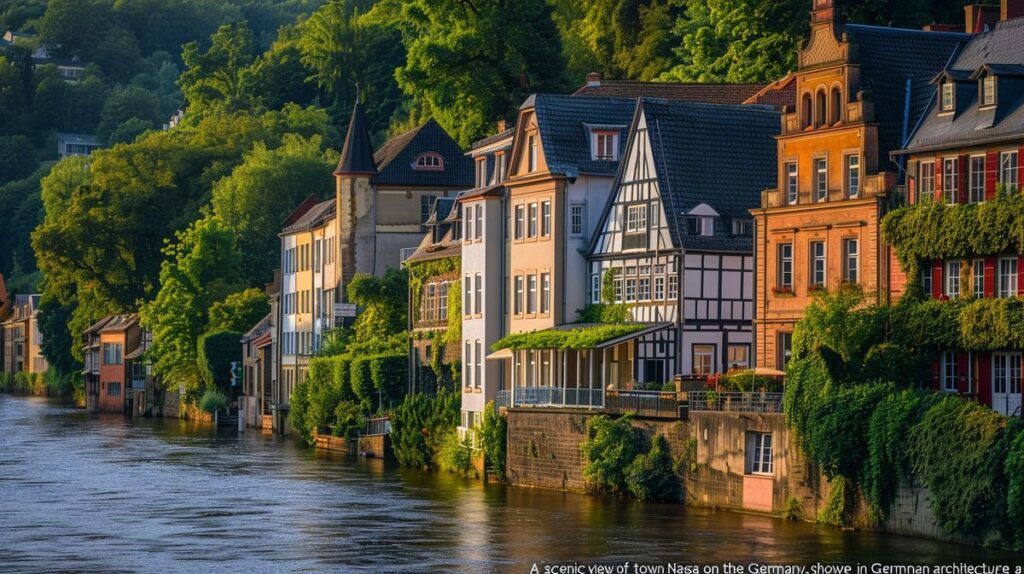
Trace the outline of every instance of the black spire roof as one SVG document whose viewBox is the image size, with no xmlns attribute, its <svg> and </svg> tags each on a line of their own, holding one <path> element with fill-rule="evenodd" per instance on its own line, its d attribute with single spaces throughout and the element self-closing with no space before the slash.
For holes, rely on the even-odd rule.
<svg viewBox="0 0 1024 574">
<path fill-rule="evenodd" d="M 334 173 L 336 175 L 364 175 L 371 176 L 376 175 L 377 171 L 362 104 L 357 97 L 351 117 L 338 166 Z"/>
</svg>

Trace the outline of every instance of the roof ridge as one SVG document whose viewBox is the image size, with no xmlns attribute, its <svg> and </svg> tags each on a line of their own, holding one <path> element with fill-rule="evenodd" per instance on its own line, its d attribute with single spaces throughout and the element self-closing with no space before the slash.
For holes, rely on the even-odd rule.
<svg viewBox="0 0 1024 574">
<path fill-rule="evenodd" d="M 973 36 L 964 32 L 938 31 L 923 30 L 914 28 L 906 28 L 885 26 L 859 23 L 848 23 L 843 25 L 845 30 L 851 28 L 858 29 L 883 31 L 904 33 L 932 37 L 942 37 L 947 38 L 954 37 L 967 39 Z"/>
</svg>

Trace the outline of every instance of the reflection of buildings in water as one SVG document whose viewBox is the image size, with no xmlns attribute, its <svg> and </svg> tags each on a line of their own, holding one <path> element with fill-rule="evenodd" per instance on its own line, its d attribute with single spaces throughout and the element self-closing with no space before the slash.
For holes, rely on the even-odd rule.
<svg viewBox="0 0 1024 574">
<path fill-rule="evenodd" d="M 492 509 L 485 499 L 484 488 L 462 488 L 454 505 L 455 532 L 458 542 L 454 549 L 455 558 L 456 562 L 464 564 L 475 564 L 481 567 L 495 558 L 491 545 L 492 531 L 490 521 L 490 513 Z"/>
</svg>

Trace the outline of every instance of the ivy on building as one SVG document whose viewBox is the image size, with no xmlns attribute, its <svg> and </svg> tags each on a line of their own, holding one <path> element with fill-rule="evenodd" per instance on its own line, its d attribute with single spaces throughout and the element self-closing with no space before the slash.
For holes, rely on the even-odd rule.
<svg viewBox="0 0 1024 574">
<path fill-rule="evenodd" d="M 533 349 L 567 349 L 578 350 L 591 349 L 602 343 L 635 333 L 650 326 L 642 323 L 624 323 L 622 324 L 602 324 L 594 325 L 586 324 L 570 325 L 564 328 L 510 334 L 496 342 L 491 347 L 493 351 L 504 349 L 518 350 Z"/>
</svg>

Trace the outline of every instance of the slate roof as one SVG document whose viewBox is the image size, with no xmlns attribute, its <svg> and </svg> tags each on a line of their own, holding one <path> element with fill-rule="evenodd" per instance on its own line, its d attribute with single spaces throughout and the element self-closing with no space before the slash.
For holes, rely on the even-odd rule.
<svg viewBox="0 0 1024 574">
<path fill-rule="evenodd" d="M 753 248 L 752 237 L 732 235 L 731 223 L 734 218 L 750 220 L 749 209 L 759 206 L 761 192 L 776 184 L 776 139 L 781 125 L 779 113 L 769 106 L 730 106 L 691 102 L 669 102 L 662 100 L 641 99 L 637 106 L 637 119 L 643 113 L 646 119 L 661 197 L 673 245 L 696 250 L 751 252 Z M 687 230 L 687 213 L 701 203 L 709 205 L 722 216 L 717 218 L 713 236 L 688 235 Z"/>
<path fill-rule="evenodd" d="M 635 99 L 641 97 L 647 97 L 685 101 L 702 101 L 711 103 L 732 104 L 742 103 L 765 87 L 765 84 L 707 83 L 661 82 L 647 82 L 628 80 L 602 80 L 595 84 L 586 84 L 575 92 L 573 96 L 620 97 Z"/>
<path fill-rule="evenodd" d="M 394 137 L 381 146 L 374 155 L 377 173 L 372 182 L 378 184 L 452 187 L 459 188 L 470 187 L 473 183 L 475 167 L 472 159 L 465 156 L 464 152 L 453 138 L 434 120 L 430 119 L 425 124 Z M 424 152 L 435 152 L 442 156 L 444 163 L 444 170 L 414 170 L 412 166 L 417 157 Z"/>
<path fill-rule="evenodd" d="M 501 183 L 472 189 L 462 192 L 456 197 L 459 202 L 482 197 L 495 197 L 500 198 L 504 193 L 505 187 L 504 183 Z"/>
<path fill-rule="evenodd" d="M 493 135 L 474 142 L 473 142 L 470 149 L 475 150 L 484 147 L 512 136 L 515 130 L 515 126 L 513 125 L 503 131 Z"/>
<path fill-rule="evenodd" d="M 429 217 L 424 225 L 435 225 L 447 221 L 452 213 L 456 202 L 456 197 L 441 197 L 436 198 Z"/>
<path fill-rule="evenodd" d="M 534 94 L 527 98 L 520 108 L 534 107 L 545 160 L 551 173 L 572 177 L 582 174 L 614 176 L 619 161 L 593 161 L 589 141 L 587 125 L 612 126 L 622 126 L 622 135 L 619 139 L 619 158 L 623 153 L 627 140 L 626 136 L 636 105 L 636 100 L 627 98 L 583 97 L 548 94 Z"/>
<path fill-rule="evenodd" d="M 1024 135 L 1024 78 L 1019 77 L 1024 68 L 1024 17 L 997 23 L 993 30 L 973 35 L 954 60 L 940 75 L 960 81 L 957 87 L 956 110 L 954 114 L 939 116 L 937 98 L 933 98 L 929 107 L 903 152 L 919 152 L 1021 139 Z M 971 77 L 984 66 L 997 75 L 998 100 L 995 109 L 980 110 L 978 106 L 977 81 Z M 933 96 L 938 89 L 933 85 L 931 89 Z"/>
<path fill-rule="evenodd" d="M 334 173 L 336 175 L 373 175 L 377 173 L 366 120 L 362 103 L 357 100 L 354 105 L 338 165 Z"/>
<path fill-rule="evenodd" d="M 336 200 L 333 198 L 316 204 L 308 210 L 293 223 L 283 228 L 282 234 L 286 234 L 317 228 L 324 222 L 334 216 L 336 211 Z"/>
<path fill-rule="evenodd" d="M 130 314 L 122 314 L 111 316 L 107 322 L 99 329 L 99 332 L 119 332 L 124 331 L 138 322 L 138 314 L 132 313 Z"/>
<path fill-rule="evenodd" d="M 860 66 L 863 89 L 870 93 L 866 96 L 874 104 L 876 121 L 879 127 L 879 170 L 894 171 L 895 167 L 890 160 L 890 152 L 899 149 L 926 108 L 935 90 L 930 81 L 948 63 L 955 52 L 971 36 L 961 33 L 924 31 L 854 24 L 845 24 L 843 29 L 848 41 L 855 44 L 854 57 Z"/>
<path fill-rule="evenodd" d="M 765 86 L 756 93 L 745 100 L 743 104 L 751 104 L 768 105 L 781 109 L 786 106 L 795 106 L 796 102 L 796 75 L 790 74 Z"/>
</svg>

